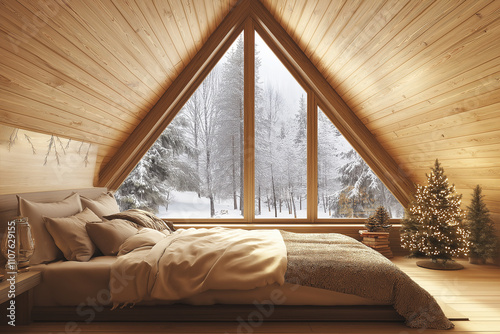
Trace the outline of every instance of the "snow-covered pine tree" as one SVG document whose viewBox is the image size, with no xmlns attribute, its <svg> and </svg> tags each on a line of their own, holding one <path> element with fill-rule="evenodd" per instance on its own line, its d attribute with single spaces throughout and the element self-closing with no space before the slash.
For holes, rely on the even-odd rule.
<svg viewBox="0 0 500 334">
<path fill-rule="evenodd" d="M 498 240 L 495 233 L 494 224 L 490 216 L 489 211 L 485 204 L 481 186 L 477 185 L 473 193 L 471 202 L 467 209 L 467 217 L 466 222 L 470 232 L 469 242 L 471 243 L 469 256 L 472 263 L 478 264 L 485 263 L 488 258 L 491 258 L 497 255 Z"/>
<path fill-rule="evenodd" d="M 415 237 L 402 239 L 403 241 L 402 246 L 411 249 L 416 249 L 432 259 L 432 262 L 436 263 L 440 260 L 444 267 L 447 261 L 458 255 L 467 254 L 469 246 L 468 239 L 468 231 L 463 223 L 464 213 L 460 207 L 461 200 L 462 196 L 455 193 L 454 185 L 449 185 L 448 180 L 443 169 L 436 158 L 434 167 L 429 175 L 427 175 L 428 185 L 424 186 L 416 185 L 415 200 L 410 204 L 409 209 L 412 221 L 416 224 L 417 231 Z M 404 243 L 406 241 L 414 241 L 418 243 L 409 245 Z"/>
<path fill-rule="evenodd" d="M 115 194 L 118 204 L 122 210 L 137 208 L 157 213 L 160 206 L 168 206 L 170 198 L 170 193 L 173 189 L 182 190 L 195 190 L 199 181 L 198 180 L 197 174 L 186 157 L 194 152 L 184 134 L 186 125 L 182 117 L 176 117 L 161 135 L 122 184 Z"/>
</svg>

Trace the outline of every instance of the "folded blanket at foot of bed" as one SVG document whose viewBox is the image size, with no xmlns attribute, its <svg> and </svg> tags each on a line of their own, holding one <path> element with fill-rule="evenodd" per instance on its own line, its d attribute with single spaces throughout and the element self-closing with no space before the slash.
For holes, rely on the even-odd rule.
<svg viewBox="0 0 500 334">
<path fill-rule="evenodd" d="M 352 238 L 344 235 L 332 233 L 294 233 L 281 231 L 287 250 L 287 271 L 285 277 L 286 282 L 351 294 L 391 304 L 399 314 L 405 318 L 407 326 L 417 328 L 450 329 L 454 326 L 446 317 L 433 297 L 389 260 L 374 250 L 369 248 Z"/>
</svg>

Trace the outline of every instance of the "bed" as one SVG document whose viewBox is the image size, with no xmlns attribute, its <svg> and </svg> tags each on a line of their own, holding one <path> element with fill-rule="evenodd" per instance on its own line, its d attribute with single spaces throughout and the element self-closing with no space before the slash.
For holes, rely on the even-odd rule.
<svg viewBox="0 0 500 334">
<path fill-rule="evenodd" d="M 43 245 L 43 251 L 34 256 L 37 262 L 32 269 L 42 271 L 43 283 L 34 290 L 34 320 L 54 321 L 59 320 L 93 321 L 97 320 L 138 321 L 184 321 L 189 320 L 214 321 L 243 319 L 257 311 L 268 320 L 404 320 L 409 327 L 446 329 L 454 327 L 430 295 L 382 255 L 351 238 L 340 234 L 310 233 L 295 233 L 283 231 L 267 231 L 262 239 L 258 239 L 261 232 L 219 228 L 211 229 L 181 229 L 174 231 L 162 221 L 150 216 L 140 218 L 123 216 L 114 217 L 110 212 L 119 213 L 111 196 L 102 189 L 95 189 L 70 195 L 61 201 L 60 193 L 45 197 L 45 205 L 22 196 L 18 198 L 20 214 L 29 215 L 38 246 Z M 232 245 L 269 243 L 257 262 L 248 258 L 249 249 L 241 248 L 239 256 L 230 252 L 237 247 L 221 248 L 225 244 L 230 245 L 228 233 L 232 239 Z M 103 227 L 119 229 L 122 234 L 114 243 L 103 237 Z M 200 257 L 195 264 L 172 260 L 173 249 L 181 251 L 181 258 Z M 132 278 L 125 288 L 116 289 L 117 272 Z M 216 254 L 200 253 L 211 243 L 215 244 Z M 65 202 L 64 213 L 53 211 L 61 202 Z M 200 271 L 205 267 L 219 274 L 211 276 Z M 100 228 L 97 234 L 84 226 L 91 226 Z M 40 227 L 46 227 L 46 235 L 40 236 Z M 77 205 L 70 210 L 67 202 Z M 37 214 L 43 223 L 38 227 Z M 52 202 L 54 197 L 60 197 L 58 202 Z M 160 262 L 170 263 L 165 268 Z M 248 271 L 259 267 L 256 273 Z M 192 277 L 184 276 L 190 270 Z M 258 247 L 251 245 L 257 254 Z M 220 235 L 220 242 L 214 241 Z"/>
</svg>

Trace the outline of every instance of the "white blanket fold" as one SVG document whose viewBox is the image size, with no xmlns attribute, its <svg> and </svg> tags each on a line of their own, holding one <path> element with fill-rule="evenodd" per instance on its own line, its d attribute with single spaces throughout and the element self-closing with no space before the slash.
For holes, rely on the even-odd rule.
<svg viewBox="0 0 500 334">
<path fill-rule="evenodd" d="M 283 284 L 287 265 L 287 252 L 282 236 L 278 230 L 247 230 L 220 228 L 194 229 L 179 230 L 174 233 L 160 236 L 157 231 L 143 231 L 129 238 L 123 246 L 135 249 L 119 257 L 111 269 L 111 298 L 115 305 L 120 304 L 135 303 L 145 300 L 155 299 L 162 300 L 177 300 L 195 295 L 208 290 L 248 290 L 274 283 Z M 129 277 L 125 284 L 114 284 L 115 277 Z"/>
</svg>

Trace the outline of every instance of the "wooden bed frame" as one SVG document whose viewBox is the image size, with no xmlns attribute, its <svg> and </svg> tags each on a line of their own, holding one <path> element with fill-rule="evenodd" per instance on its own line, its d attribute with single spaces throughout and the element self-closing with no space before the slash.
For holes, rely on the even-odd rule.
<svg viewBox="0 0 500 334">
<path fill-rule="evenodd" d="M 52 307 L 34 307 L 32 311 L 32 321 L 74 321 L 78 322 L 95 321 L 130 321 L 134 322 L 143 321 L 187 322 L 196 321 L 256 321 L 260 319 L 264 321 L 390 321 L 400 322 L 404 320 L 391 306 L 371 306 L 366 305 L 352 306 L 300 306 L 276 305 L 272 307 L 268 306 L 248 305 L 225 305 L 197 306 L 178 304 L 172 305 L 150 306 L 137 306 L 133 308 L 127 308 L 112 310 L 108 307 L 86 308 L 78 312 L 78 306 Z M 91 198 L 95 198 L 108 189 L 104 188 L 88 188 L 19 194 L 25 198 L 33 201 L 42 202 L 60 201 L 74 192 Z M 0 238 L 5 229 L 7 222 L 17 215 L 17 198 L 15 194 L 0 195 Z M 1 258 L 0 265 L 4 264 L 5 260 Z"/>
<path fill-rule="evenodd" d="M 302 306 L 280 305 L 270 307 L 269 305 L 225 305 L 219 304 L 207 306 L 196 306 L 179 304 L 151 306 L 141 306 L 112 310 L 108 307 L 91 309 L 86 309 L 79 313 L 77 307 L 34 307 L 32 313 L 32 320 L 49 322 L 60 321 L 89 322 L 95 321 L 110 322 L 235 322 L 246 321 L 250 323 L 257 321 L 290 322 L 313 321 L 353 321 L 358 322 L 362 321 L 377 322 L 403 322 L 404 320 L 391 306 L 379 305 L 331 306 Z"/>
</svg>

